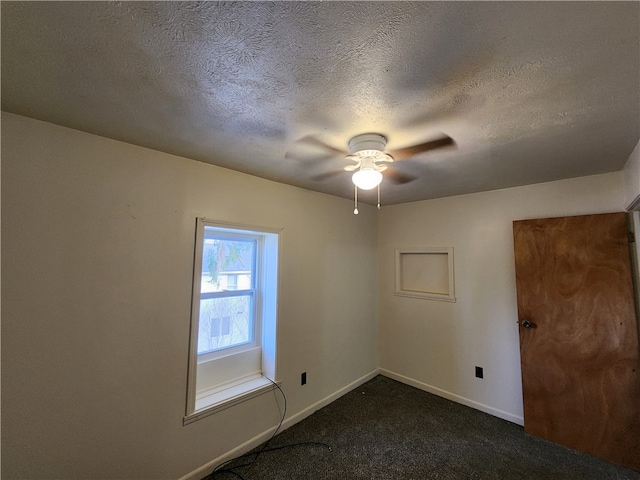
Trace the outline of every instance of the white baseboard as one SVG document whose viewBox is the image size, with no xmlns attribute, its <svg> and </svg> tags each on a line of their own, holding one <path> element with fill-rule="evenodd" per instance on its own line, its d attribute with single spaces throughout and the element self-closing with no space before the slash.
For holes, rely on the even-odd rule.
<svg viewBox="0 0 640 480">
<path fill-rule="evenodd" d="M 472 400 L 436 387 L 429 385 L 405 376 L 385 369 L 380 369 L 379 373 L 382 375 L 419 389 L 478 410 L 519 425 L 524 425 L 524 421 L 523 417 L 509 413 Z"/>
<path fill-rule="evenodd" d="M 234 458 L 248 452 L 270 438 L 276 427 L 275 427 L 255 436 L 242 444 L 185 475 L 178 480 L 199 480 L 209 474 L 218 465 Z M 372 371 L 330 395 L 313 404 L 301 411 L 284 420 L 281 427 L 281 431 L 294 425 L 312 414 L 316 411 L 331 403 L 350 391 L 372 379 L 380 373 L 379 368 Z"/>
<path fill-rule="evenodd" d="M 286 419 L 283 423 L 283 430 L 299 422 L 312 414 L 316 411 L 331 403 L 352 390 L 372 379 L 380 373 L 379 369 L 376 369 L 371 372 L 363 376 L 339 390 L 319 401 L 315 403 L 296 414 Z"/>
<path fill-rule="evenodd" d="M 215 467 L 227 461 L 231 460 L 248 452 L 262 443 L 269 439 L 276 427 L 274 427 L 250 439 L 244 443 L 231 450 L 183 476 L 178 480 L 200 480 L 212 472 Z"/>
</svg>

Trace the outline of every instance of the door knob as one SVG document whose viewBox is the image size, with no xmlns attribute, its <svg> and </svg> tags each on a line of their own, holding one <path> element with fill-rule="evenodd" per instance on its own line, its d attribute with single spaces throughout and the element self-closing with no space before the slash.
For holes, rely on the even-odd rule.
<svg viewBox="0 0 640 480">
<path fill-rule="evenodd" d="M 527 320 L 523 320 L 521 323 L 521 325 L 525 328 L 532 328 L 534 324 Z"/>
</svg>

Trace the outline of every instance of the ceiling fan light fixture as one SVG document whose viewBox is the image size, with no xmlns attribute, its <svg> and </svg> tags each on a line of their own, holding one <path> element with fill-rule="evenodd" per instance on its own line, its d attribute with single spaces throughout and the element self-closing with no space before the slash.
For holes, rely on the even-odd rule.
<svg viewBox="0 0 640 480">
<path fill-rule="evenodd" d="M 353 183 L 359 188 L 363 190 L 370 190 L 374 188 L 380 184 L 383 177 L 381 173 L 374 169 L 364 168 L 357 171 L 353 174 L 352 179 Z"/>
<path fill-rule="evenodd" d="M 357 204 L 358 188 L 365 190 L 371 190 L 377 187 L 378 199 L 377 206 L 380 210 L 380 185 L 383 178 L 382 172 L 392 167 L 390 179 L 394 184 L 399 185 L 410 182 L 418 177 L 393 170 L 395 161 L 410 158 L 428 151 L 456 145 L 455 141 L 447 135 L 443 134 L 439 137 L 429 141 L 386 152 L 387 138 L 381 134 L 371 133 L 366 133 L 351 138 L 348 143 L 349 153 L 342 151 L 311 136 L 301 138 L 309 145 L 320 147 L 334 155 L 344 155 L 344 160 L 349 163 L 343 167 L 343 171 L 352 172 L 352 181 L 354 185 L 354 214 L 358 214 Z M 339 170 L 328 174 L 339 173 Z"/>
</svg>

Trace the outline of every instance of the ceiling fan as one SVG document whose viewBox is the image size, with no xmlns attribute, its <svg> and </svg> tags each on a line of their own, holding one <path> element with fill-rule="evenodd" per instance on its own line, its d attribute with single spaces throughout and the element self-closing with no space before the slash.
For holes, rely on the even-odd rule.
<svg viewBox="0 0 640 480">
<path fill-rule="evenodd" d="M 455 142 L 451 137 L 444 135 L 427 142 L 390 151 L 386 151 L 387 138 L 381 134 L 373 133 L 359 134 L 348 141 L 349 153 L 335 148 L 311 136 L 304 137 L 300 141 L 307 144 L 319 147 L 333 155 L 340 155 L 352 163 L 339 170 L 328 172 L 314 177 L 315 180 L 322 180 L 340 173 L 344 171 L 353 172 L 352 179 L 354 186 L 356 207 L 353 212 L 357 214 L 357 189 L 368 190 L 378 187 L 378 208 L 380 208 L 380 195 L 379 186 L 383 178 L 382 171 L 393 182 L 397 184 L 406 184 L 418 177 L 400 172 L 394 168 L 394 162 L 405 160 L 425 152 L 445 147 L 455 146 Z"/>
</svg>

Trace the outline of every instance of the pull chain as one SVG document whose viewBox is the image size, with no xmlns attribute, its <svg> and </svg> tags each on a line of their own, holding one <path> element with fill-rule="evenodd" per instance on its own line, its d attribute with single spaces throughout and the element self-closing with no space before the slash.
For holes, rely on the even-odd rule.
<svg viewBox="0 0 640 480">
<path fill-rule="evenodd" d="M 380 184 L 378 184 L 377 189 L 377 197 L 378 201 L 377 202 L 377 207 L 379 211 L 380 209 Z"/>
<path fill-rule="evenodd" d="M 355 207 L 353 212 L 356 216 L 359 212 L 357 206 L 357 186 L 354 185 L 354 195 Z"/>
</svg>

